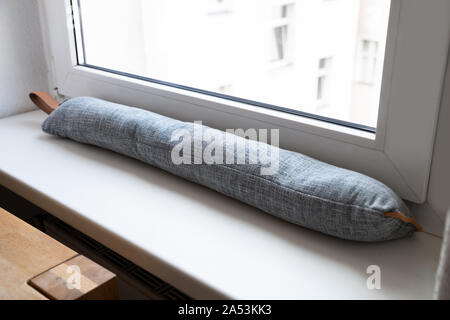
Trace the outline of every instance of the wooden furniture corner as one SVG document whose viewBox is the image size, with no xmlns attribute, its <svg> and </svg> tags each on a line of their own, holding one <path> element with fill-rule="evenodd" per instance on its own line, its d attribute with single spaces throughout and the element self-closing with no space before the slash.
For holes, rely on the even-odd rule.
<svg viewBox="0 0 450 320">
<path fill-rule="evenodd" d="M 0 300 L 42 300 L 117 299 L 117 282 L 116 275 L 96 263 L 72 250 L 40 231 L 4 210 L 0 208 L 0 271 Z"/>
</svg>

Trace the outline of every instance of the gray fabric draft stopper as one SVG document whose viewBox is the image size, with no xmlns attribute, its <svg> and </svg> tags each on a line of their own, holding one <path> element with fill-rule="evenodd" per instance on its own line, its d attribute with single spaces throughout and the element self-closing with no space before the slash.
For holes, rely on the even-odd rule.
<svg viewBox="0 0 450 320">
<path fill-rule="evenodd" d="M 42 127 L 46 133 L 107 149 L 139 160 L 248 204 L 283 220 L 339 238 L 358 241 L 381 241 L 401 238 L 421 229 L 402 200 L 389 188 L 380 182 L 362 174 L 330 165 L 299 153 L 269 146 L 265 143 L 251 140 L 194 123 L 183 122 L 141 109 L 117 104 L 90 97 L 78 97 L 67 100 L 48 116 Z M 216 160 L 222 155 L 228 155 L 223 163 L 199 161 L 198 157 L 209 149 Z M 264 173 L 271 163 L 260 159 L 254 160 L 255 155 L 266 155 L 266 159 L 277 155 L 276 170 L 270 174 Z M 189 149 L 180 149 L 181 142 L 188 141 L 191 136 Z M 179 154 L 181 158 L 173 162 L 173 153 Z M 206 135 L 211 139 L 209 144 L 202 135 Z"/>
</svg>

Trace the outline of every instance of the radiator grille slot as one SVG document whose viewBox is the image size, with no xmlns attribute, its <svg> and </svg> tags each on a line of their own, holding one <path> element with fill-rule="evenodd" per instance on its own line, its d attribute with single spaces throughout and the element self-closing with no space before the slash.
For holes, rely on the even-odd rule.
<svg viewBox="0 0 450 320">
<path fill-rule="evenodd" d="M 100 264 L 105 266 L 113 272 L 117 274 L 120 279 L 141 292 L 146 296 L 153 299 L 180 300 L 189 300 L 191 298 L 171 285 L 160 279 L 156 276 L 138 266 L 129 260 L 115 252 L 93 239 L 70 226 L 58 219 L 46 213 L 42 218 L 44 228 L 44 232 L 63 243 Z"/>
<path fill-rule="evenodd" d="M 136 267 L 132 262 L 124 258 L 118 254 L 108 249 L 105 249 L 101 254 L 102 256 L 112 263 L 114 263 L 121 267 L 121 268 L 125 270 L 129 270 L 131 268 Z"/>
<path fill-rule="evenodd" d="M 164 288 L 168 287 L 170 288 L 171 286 L 156 277 L 150 273 L 146 271 L 141 268 L 135 268 L 131 273 L 135 278 L 145 283 L 150 287 L 154 289 L 157 293 L 161 293 L 162 292 Z"/>
</svg>

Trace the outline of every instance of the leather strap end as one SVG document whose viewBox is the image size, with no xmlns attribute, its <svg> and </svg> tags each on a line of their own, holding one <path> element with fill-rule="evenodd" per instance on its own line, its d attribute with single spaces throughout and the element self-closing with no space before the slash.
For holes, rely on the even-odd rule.
<svg viewBox="0 0 450 320">
<path fill-rule="evenodd" d="M 422 232 L 422 227 L 414 218 L 408 217 L 399 212 L 388 212 L 384 215 L 387 216 L 398 219 L 402 220 L 403 222 L 412 224 L 417 230 L 418 232 Z"/>
<path fill-rule="evenodd" d="M 60 103 L 49 94 L 47 92 L 37 91 L 38 92 L 33 92 L 29 94 L 29 96 L 32 102 L 40 109 L 48 114 L 52 114 L 51 113 L 58 108 L 59 104 Z"/>
</svg>

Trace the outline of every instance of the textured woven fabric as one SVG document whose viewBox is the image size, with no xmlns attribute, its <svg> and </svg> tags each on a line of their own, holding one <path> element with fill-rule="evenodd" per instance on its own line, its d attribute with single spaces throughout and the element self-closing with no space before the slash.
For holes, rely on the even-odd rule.
<svg viewBox="0 0 450 320">
<path fill-rule="evenodd" d="M 266 163 L 258 162 L 251 164 L 249 158 L 258 153 L 266 152 L 267 144 L 248 140 L 225 132 L 201 126 L 201 130 L 211 132 L 225 141 L 231 141 L 235 144 L 244 145 L 246 164 L 216 164 L 176 164 L 171 160 L 172 149 L 180 142 L 172 139 L 175 129 L 194 135 L 199 126 L 193 123 L 183 122 L 144 110 L 112 103 L 90 97 L 80 97 L 67 100 L 43 122 L 43 130 L 47 133 L 108 149 L 137 159 L 241 201 L 289 222 L 341 238 L 360 241 L 379 241 L 399 238 L 417 231 L 413 225 L 397 218 L 384 216 L 388 212 L 399 212 L 406 216 L 411 217 L 407 208 L 400 198 L 384 184 L 364 175 L 330 165 L 301 154 L 277 148 L 279 160 L 278 169 L 274 175 L 261 175 L 261 169 Z M 203 152 L 208 146 L 207 142 L 193 140 L 191 157 L 195 163 L 195 148 L 201 148 Z"/>
</svg>

